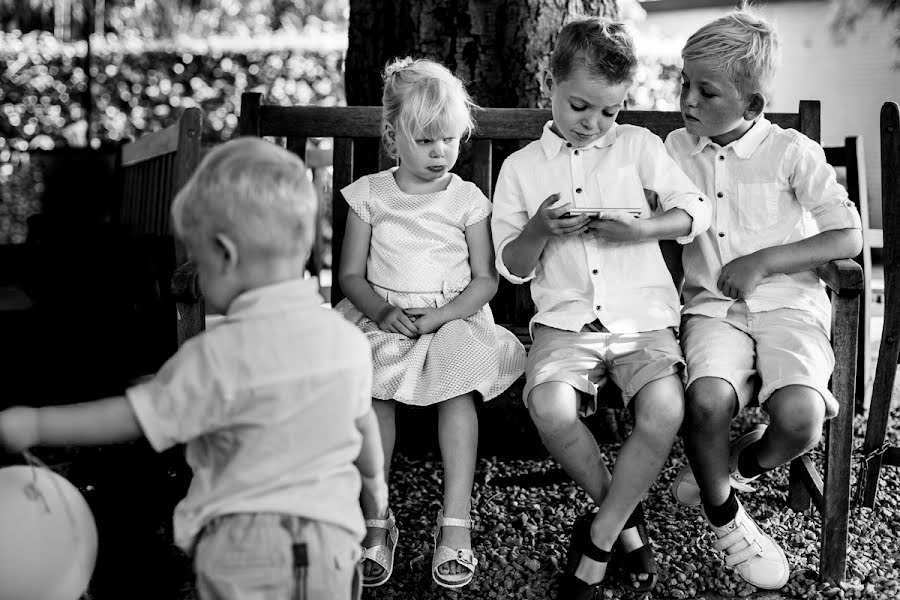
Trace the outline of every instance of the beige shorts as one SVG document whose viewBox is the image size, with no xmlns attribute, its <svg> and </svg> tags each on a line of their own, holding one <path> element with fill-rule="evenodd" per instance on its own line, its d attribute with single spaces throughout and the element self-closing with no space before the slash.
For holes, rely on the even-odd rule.
<svg viewBox="0 0 900 600">
<path fill-rule="evenodd" d="M 360 554 L 359 539 L 344 528 L 295 516 L 272 513 L 235 513 L 216 517 L 206 524 L 195 545 L 194 559 L 198 597 L 202 600 L 241 600 L 279 598 L 290 598 L 298 600 L 359 600 L 361 591 L 360 580 L 357 571 Z"/>
<path fill-rule="evenodd" d="M 744 303 L 737 303 L 725 319 L 696 315 L 686 315 L 681 326 L 681 342 L 687 364 L 685 379 L 686 390 L 696 380 L 705 377 L 714 377 L 727 381 L 735 389 L 740 409 L 748 405 L 758 387 L 758 401 L 761 407 L 775 391 L 789 385 L 802 385 L 818 391 L 825 404 L 827 418 L 838 413 L 838 403 L 827 386 L 834 366 L 834 357 L 828 334 L 812 315 L 793 309 L 781 309 L 749 314 Z"/>
<path fill-rule="evenodd" d="M 622 400 L 626 405 L 648 383 L 678 373 L 684 364 L 682 353 L 673 331 L 668 329 L 637 333 L 619 334 L 611 333 L 592 324 L 587 325 L 579 332 L 561 330 L 541 324 L 535 324 L 533 343 L 526 362 L 526 383 L 522 398 L 526 403 L 531 390 L 538 385 L 550 382 L 561 382 L 569 385 L 582 394 L 580 413 L 586 417 L 597 411 L 597 394 L 609 377 L 622 391 Z"/>
</svg>

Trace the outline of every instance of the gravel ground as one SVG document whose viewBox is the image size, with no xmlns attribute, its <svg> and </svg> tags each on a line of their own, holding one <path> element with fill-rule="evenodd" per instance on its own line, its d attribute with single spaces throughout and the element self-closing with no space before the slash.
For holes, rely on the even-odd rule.
<svg viewBox="0 0 900 600">
<path fill-rule="evenodd" d="M 517 460 L 479 459 L 473 500 L 474 546 L 479 563 L 475 580 L 461 592 L 450 592 L 434 584 L 430 575 L 433 521 L 439 505 L 441 464 L 438 459 L 412 459 L 399 455 L 395 460 L 392 482 L 392 503 L 401 533 L 393 578 L 385 586 L 365 591 L 364 599 L 425 600 L 440 598 L 555 598 L 557 573 L 566 553 L 568 525 L 588 506 L 588 499 L 550 459 Z M 900 468 L 883 469 L 876 510 L 853 509 L 851 516 L 847 579 L 841 586 L 817 583 L 820 518 L 815 509 L 796 514 L 787 505 L 787 466 L 766 475 L 755 494 L 742 497 L 749 513 L 782 544 L 793 567 L 790 582 L 779 594 L 762 594 L 733 575 L 714 552 L 699 510 L 677 506 L 667 488 L 685 460 L 680 439 L 644 504 L 661 574 L 653 598 L 719 598 L 749 597 L 759 600 L 782 598 L 900 598 Z M 139 445 L 121 450 L 39 451 L 41 458 L 77 484 L 92 505 L 101 532 L 100 557 L 88 600 L 193 600 L 191 565 L 171 543 L 171 509 L 184 491 L 185 478 L 161 474 L 157 462 L 148 461 L 148 450 Z M 764 418 L 759 410 L 749 410 L 734 422 L 734 434 Z M 894 406 L 889 441 L 900 445 L 900 406 Z M 865 420 L 855 418 L 856 446 L 862 445 Z M 622 597 L 622 589 L 614 585 L 606 591 L 606 598 Z M 608 458 L 613 458 L 617 445 L 602 446 Z M 813 455 L 821 462 L 821 450 Z"/>
<path fill-rule="evenodd" d="M 392 503 L 401 533 L 394 575 L 383 588 L 367 591 L 365 598 L 402 600 L 442 598 L 555 598 L 557 573 L 566 553 L 568 524 L 588 506 L 588 499 L 550 459 L 519 461 L 479 460 L 473 504 L 475 550 L 479 560 L 477 576 L 465 591 L 454 593 L 438 588 L 431 580 L 429 571 L 432 551 L 431 531 L 440 496 L 440 462 L 427 460 L 396 459 L 392 485 Z M 685 460 L 680 439 L 644 504 L 661 574 L 653 598 L 695 598 L 743 597 L 766 598 L 900 598 L 900 567 L 899 470 L 888 468 L 883 472 L 876 509 L 852 511 L 847 580 L 839 586 L 817 583 L 820 518 L 815 508 L 797 514 L 787 506 L 787 466 L 767 475 L 755 494 L 741 497 L 751 516 L 783 545 L 792 566 L 792 577 L 780 595 L 762 594 L 730 572 L 712 548 L 700 510 L 679 506 L 671 497 L 667 488 Z M 748 411 L 735 421 L 734 433 L 763 418 L 759 410 Z M 856 439 L 861 443 L 866 423 L 859 416 L 856 420 Z M 619 598 L 623 590 L 615 585 L 604 594 L 608 598 Z M 900 409 L 894 409 L 893 423 L 900 421 Z M 611 456 L 616 448 L 604 446 L 605 455 Z M 894 430 L 891 441 L 900 442 Z"/>
</svg>

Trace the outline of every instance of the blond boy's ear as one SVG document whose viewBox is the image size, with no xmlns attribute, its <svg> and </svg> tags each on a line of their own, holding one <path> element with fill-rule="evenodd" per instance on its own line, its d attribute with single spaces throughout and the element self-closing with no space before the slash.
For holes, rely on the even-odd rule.
<svg viewBox="0 0 900 600">
<path fill-rule="evenodd" d="M 766 97 L 760 93 L 756 92 L 751 94 L 743 116 L 746 121 L 755 121 L 763 112 L 767 104 Z"/>
<path fill-rule="evenodd" d="M 224 233 L 219 233 L 215 235 L 215 250 L 219 260 L 220 273 L 224 274 L 229 271 L 237 268 L 239 259 L 238 251 L 238 247 L 234 240 Z"/>
</svg>

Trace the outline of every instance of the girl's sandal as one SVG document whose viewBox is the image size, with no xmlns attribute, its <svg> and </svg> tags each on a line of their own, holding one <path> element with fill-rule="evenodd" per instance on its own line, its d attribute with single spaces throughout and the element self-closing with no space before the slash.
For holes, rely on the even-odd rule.
<svg viewBox="0 0 900 600">
<path fill-rule="evenodd" d="M 626 522 L 617 540 L 616 547 L 616 559 L 618 575 L 624 589 L 631 592 L 642 593 L 652 590 L 658 582 L 658 572 L 657 565 L 647 531 L 642 505 L 639 503 Z M 647 580 L 632 579 L 631 575 L 636 575 L 648 574 Z"/>
<path fill-rule="evenodd" d="M 438 512 L 436 525 L 433 533 L 435 548 L 432 563 L 432 577 L 437 584 L 443 587 L 453 589 L 465 586 L 473 579 L 476 566 L 478 562 L 472 549 L 455 549 L 439 544 L 442 526 L 462 527 L 468 529 L 472 528 L 472 518 L 461 519 L 444 517 L 442 507 Z M 443 574 L 439 572 L 439 567 L 453 561 L 467 570 L 456 574 Z"/>
<path fill-rule="evenodd" d="M 595 515 L 595 511 L 590 511 L 576 519 L 572 527 L 565 573 L 562 582 L 561 588 L 558 596 L 559 600 L 591 600 L 603 598 L 603 579 L 599 582 L 590 584 L 576 577 L 575 573 L 583 556 L 599 563 L 608 563 L 611 557 L 611 552 L 600 549 L 592 541 L 590 535 L 591 526 Z"/>
<path fill-rule="evenodd" d="M 380 528 L 388 531 L 387 544 L 380 545 L 364 548 L 360 562 L 368 560 L 383 568 L 381 574 L 374 577 L 362 575 L 362 587 L 375 587 L 380 586 L 387 582 L 392 574 L 394 563 L 394 555 L 399 535 L 399 531 L 395 523 L 395 517 L 389 508 L 386 519 L 365 519 L 365 528 Z"/>
</svg>

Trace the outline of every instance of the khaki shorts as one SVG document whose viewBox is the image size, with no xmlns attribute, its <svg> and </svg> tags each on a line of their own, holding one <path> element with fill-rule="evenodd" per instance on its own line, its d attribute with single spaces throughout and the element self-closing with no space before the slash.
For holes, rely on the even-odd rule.
<svg viewBox="0 0 900 600">
<path fill-rule="evenodd" d="M 822 396 L 826 410 L 826 417 L 832 417 L 838 413 L 838 403 L 827 387 L 834 365 L 834 357 L 828 334 L 812 315 L 793 309 L 783 309 L 754 313 L 748 313 L 745 303 L 736 303 L 725 319 L 696 315 L 686 315 L 681 325 L 681 341 L 687 365 L 685 376 L 686 390 L 696 380 L 705 377 L 714 377 L 727 381 L 735 390 L 740 408 L 744 407 L 753 399 L 755 389 L 759 386 L 758 401 L 761 407 L 775 391 L 789 385 L 802 385 L 816 390 Z"/>
<path fill-rule="evenodd" d="M 196 543 L 194 559 L 198 597 L 202 600 L 359 600 L 361 591 L 360 580 L 357 571 L 361 549 L 358 538 L 343 528 L 294 516 L 271 513 L 235 513 L 214 518 L 205 526 Z"/>
<path fill-rule="evenodd" d="M 535 324 L 533 343 L 526 362 L 526 381 L 523 398 L 527 405 L 528 396 L 535 386 L 550 382 L 561 382 L 569 385 L 582 394 L 580 413 L 586 417 L 597 411 L 597 394 L 609 377 L 622 391 L 622 400 L 626 405 L 648 383 L 678 373 L 684 364 L 682 353 L 673 331 L 669 329 L 637 333 L 619 334 L 611 333 L 595 323 L 586 325 L 580 332 L 565 331 L 541 324 Z"/>
</svg>

